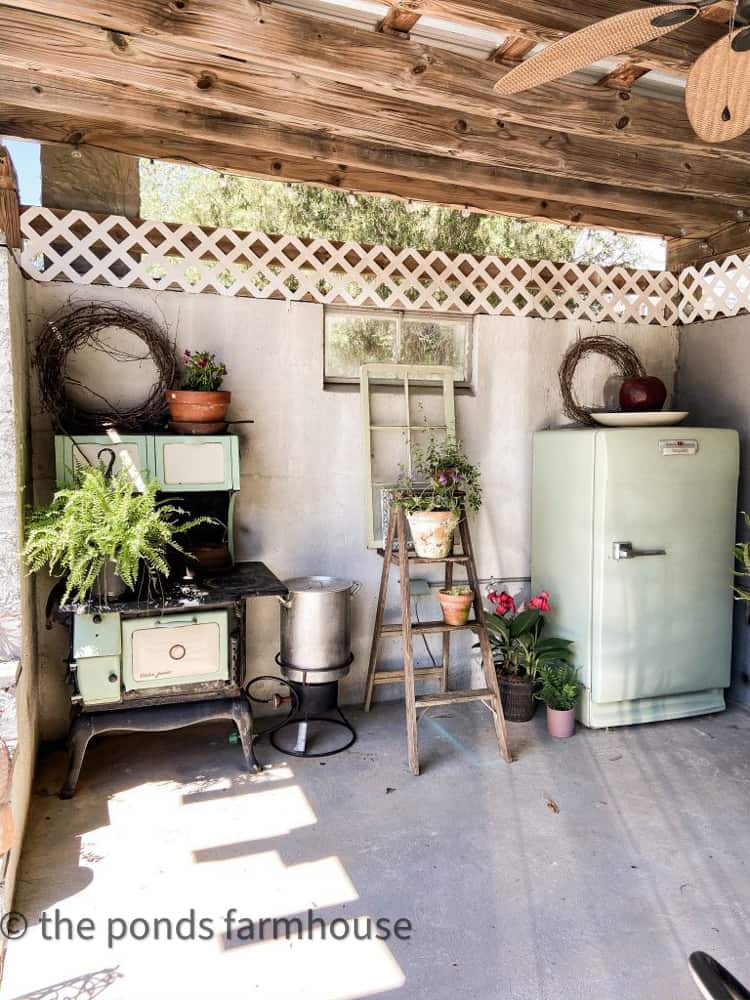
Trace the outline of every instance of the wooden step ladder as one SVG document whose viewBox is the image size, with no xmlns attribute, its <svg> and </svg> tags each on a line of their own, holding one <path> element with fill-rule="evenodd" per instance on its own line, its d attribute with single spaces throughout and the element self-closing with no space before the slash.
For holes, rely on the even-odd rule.
<svg viewBox="0 0 750 1000">
<path fill-rule="evenodd" d="M 482 701 L 493 714 L 496 737 L 502 757 L 510 763 L 511 759 L 498 683 L 493 661 L 467 520 L 462 516 L 459 525 L 462 552 L 442 559 L 420 558 L 408 550 L 406 516 L 402 505 L 394 505 L 391 510 L 385 544 L 378 552 L 384 559 L 368 671 L 364 711 L 370 711 L 375 686 L 379 684 L 403 682 L 405 694 L 408 758 L 409 767 L 413 774 L 419 775 L 417 731 L 420 711 L 438 706 Z M 453 586 L 453 570 L 455 565 L 464 565 L 473 597 L 474 618 L 463 626 L 450 626 L 441 621 L 411 622 L 411 605 L 410 566 L 419 564 L 445 564 L 445 588 Z M 486 684 L 485 688 L 455 691 L 448 690 L 451 633 L 470 629 L 478 635 Z M 412 643 L 414 634 L 442 634 L 442 660 L 439 666 L 415 669 Z M 377 670 L 379 647 L 383 637 L 401 635 L 403 643 L 403 670 Z M 398 566 L 400 578 L 401 623 L 383 624 L 390 570 L 393 565 Z M 440 693 L 416 697 L 414 682 L 425 678 L 439 678 Z"/>
</svg>

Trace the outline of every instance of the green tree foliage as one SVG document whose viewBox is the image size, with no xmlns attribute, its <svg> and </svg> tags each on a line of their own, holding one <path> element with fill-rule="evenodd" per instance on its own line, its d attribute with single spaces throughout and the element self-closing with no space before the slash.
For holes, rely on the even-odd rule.
<svg viewBox="0 0 750 1000">
<path fill-rule="evenodd" d="M 142 217 L 230 228 L 393 246 L 519 258 L 640 266 L 642 251 L 635 238 L 599 231 L 582 230 L 561 225 L 519 221 L 510 217 L 470 214 L 426 204 L 347 193 L 342 191 L 220 174 L 200 168 L 142 160 L 141 165 Z"/>
</svg>

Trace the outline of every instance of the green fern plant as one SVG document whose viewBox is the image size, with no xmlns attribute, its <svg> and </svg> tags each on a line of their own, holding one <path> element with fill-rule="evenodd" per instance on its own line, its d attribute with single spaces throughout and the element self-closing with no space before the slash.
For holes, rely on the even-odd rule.
<svg viewBox="0 0 750 1000">
<path fill-rule="evenodd" d="M 46 568 L 53 577 L 67 576 L 63 604 L 72 596 L 77 601 L 86 601 L 100 572 L 108 562 L 114 563 L 117 574 L 131 590 L 135 587 L 139 571 L 143 565 L 152 580 L 159 574 L 169 576 L 168 550 L 187 554 L 176 538 L 199 524 L 213 521 L 208 516 L 181 520 L 187 513 L 170 502 L 158 499 L 158 483 L 148 481 L 142 490 L 137 490 L 126 470 L 108 478 L 102 467 L 83 467 L 77 474 L 74 486 L 56 491 L 51 504 L 33 509 L 28 513 L 23 557 L 32 573 Z"/>
</svg>

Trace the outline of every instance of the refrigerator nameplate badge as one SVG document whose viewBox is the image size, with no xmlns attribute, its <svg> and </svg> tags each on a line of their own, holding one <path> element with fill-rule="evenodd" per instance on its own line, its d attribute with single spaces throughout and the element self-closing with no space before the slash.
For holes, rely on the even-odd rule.
<svg viewBox="0 0 750 1000">
<path fill-rule="evenodd" d="M 693 455 L 697 454 L 699 448 L 698 441 L 694 439 L 663 439 L 658 441 L 658 447 L 660 454 L 664 456 Z"/>
</svg>

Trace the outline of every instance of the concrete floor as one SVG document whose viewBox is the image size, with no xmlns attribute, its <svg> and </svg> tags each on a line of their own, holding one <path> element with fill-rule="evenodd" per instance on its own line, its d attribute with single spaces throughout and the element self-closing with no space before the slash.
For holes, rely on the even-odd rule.
<svg viewBox="0 0 750 1000">
<path fill-rule="evenodd" d="M 239 749 L 226 743 L 226 728 L 214 726 L 159 735 L 101 738 L 87 759 L 76 799 L 62 802 L 55 795 L 63 773 L 63 754 L 50 754 L 41 764 L 16 906 L 30 920 L 27 934 L 9 945 L 2 998 L 140 1000 L 171 997 L 339 1000 L 378 996 L 412 1000 L 496 1000 L 689 1000 L 698 996 L 687 971 L 688 953 L 707 949 L 749 983 L 750 714 L 737 708 L 720 716 L 606 732 L 580 730 L 574 740 L 557 743 L 546 736 L 542 712 L 527 726 L 509 726 L 518 761 L 507 767 L 497 755 L 489 719 L 481 705 L 440 710 L 420 724 L 423 774 L 415 779 L 406 771 L 402 706 L 388 703 L 367 716 L 353 714 L 360 738 L 352 751 L 324 762 L 293 760 L 262 748 L 270 767 L 257 778 L 242 773 Z M 240 918 L 269 918 L 314 912 L 326 921 L 366 917 L 410 920 L 411 940 L 292 940 L 228 940 L 224 917 L 232 907 Z M 191 912 L 204 923 L 202 940 L 177 940 L 177 921 Z M 54 912 L 65 918 L 91 920 L 68 941 L 68 924 L 54 925 Z M 172 941 L 163 922 L 154 941 L 154 918 L 172 920 Z M 46 941 L 39 920 L 45 910 L 48 920 Z"/>
</svg>

